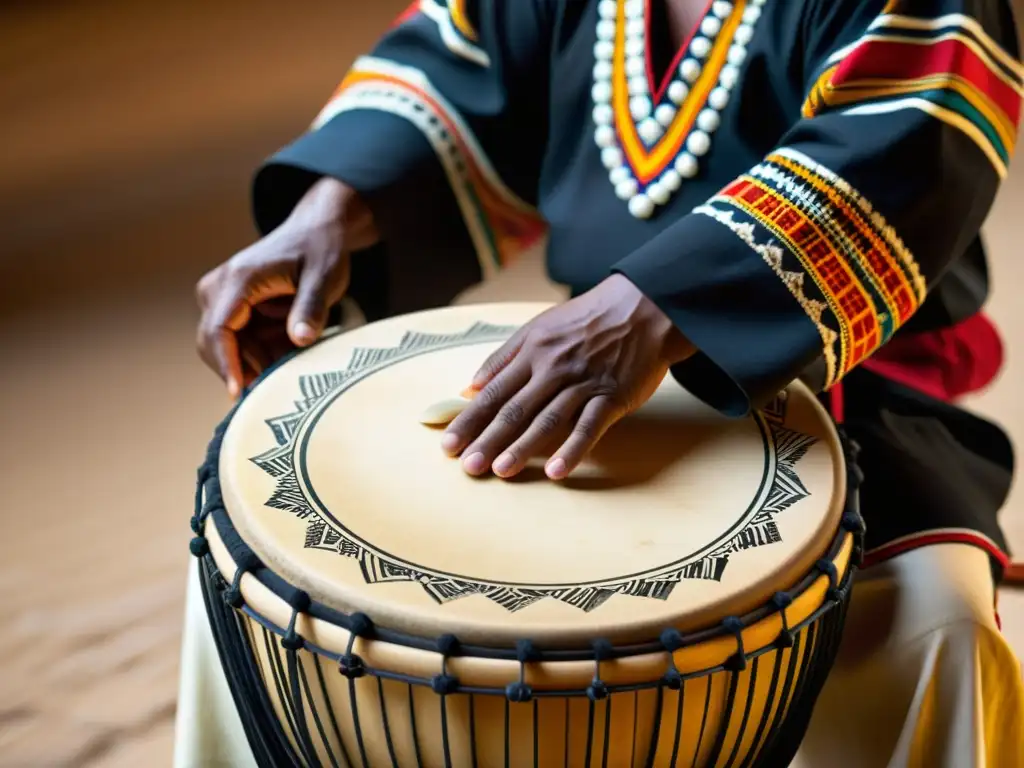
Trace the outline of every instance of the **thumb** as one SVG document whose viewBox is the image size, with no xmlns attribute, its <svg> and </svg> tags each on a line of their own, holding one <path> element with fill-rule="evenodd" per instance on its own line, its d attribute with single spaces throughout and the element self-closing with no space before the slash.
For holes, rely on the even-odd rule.
<svg viewBox="0 0 1024 768">
<path fill-rule="evenodd" d="M 296 346 L 305 347 L 316 341 L 323 332 L 326 324 L 330 305 L 341 299 L 348 286 L 350 271 L 349 256 L 343 253 L 333 264 L 332 268 L 325 270 L 320 264 L 307 262 L 300 276 L 287 324 L 289 337 Z"/>
</svg>

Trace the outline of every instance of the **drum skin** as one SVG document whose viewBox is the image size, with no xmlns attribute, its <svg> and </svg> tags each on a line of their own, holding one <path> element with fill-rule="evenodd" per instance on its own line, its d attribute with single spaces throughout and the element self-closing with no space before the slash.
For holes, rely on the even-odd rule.
<svg viewBox="0 0 1024 768">
<path fill-rule="evenodd" d="M 193 542 L 221 659 L 257 760 L 261 765 L 504 766 L 783 765 L 796 748 L 837 647 L 862 535 L 850 452 L 811 392 L 797 382 L 761 412 L 731 423 L 711 413 L 668 378 L 649 403 L 611 430 L 582 468 L 563 484 L 542 479 L 542 458 L 516 481 L 470 478 L 439 447 L 440 432 L 418 423 L 422 410 L 461 391 L 483 358 L 544 305 L 500 304 L 452 308 L 394 318 L 332 337 L 285 361 L 261 379 L 217 431 L 200 474 Z"/>
</svg>

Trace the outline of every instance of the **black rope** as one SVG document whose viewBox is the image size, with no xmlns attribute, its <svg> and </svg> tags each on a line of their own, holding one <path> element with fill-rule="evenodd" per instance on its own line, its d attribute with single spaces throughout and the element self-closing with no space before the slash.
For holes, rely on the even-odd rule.
<svg viewBox="0 0 1024 768">
<path fill-rule="evenodd" d="M 297 729 L 296 737 L 309 765 L 313 768 L 319 768 L 320 763 L 307 723 L 299 670 L 300 662 L 298 654 L 304 647 L 304 640 L 298 633 L 296 627 L 298 617 L 308 609 L 311 601 L 307 592 L 295 589 L 289 601 L 292 613 L 285 635 L 280 641 L 280 645 L 285 651 L 287 669 L 288 687 L 291 695 L 294 718 Z"/>
<path fill-rule="evenodd" d="M 505 691 L 508 701 L 514 703 L 526 703 L 533 700 L 533 689 L 526 681 L 526 667 L 527 663 L 534 661 L 540 656 L 531 640 L 522 640 L 517 643 L 517 660 L 519 664 L 519 681 L 508 684 Z"/>
<path fill-rule="evenodd" d="M 356 638 L 369 638 L 373 631 L 373 624 L 369 617 L 362 613 L 356 613 L 351 616 L 349 628 L 350 635 L 345 654 L 339 662 L 339 672 L 347 679 L 352 720 L 361 761 L 364 768 L 369 766 L 359 715 L 357 680 L 366 674 L 366 667 L 362 659 L 353 653 Z"/>
<path fill-rule="evenodd" d="M 723 629 L 733 635 L 737 644 L 737 650 L 724 664 L 725 669 L 736 672 L 746 669 L 746 657 L 742 634 L 744 627 L 743 623 L 738 617 L 727 617 L 722 623 Z"/>
<path fill-rule="evenodd" d="M 816 567 L 821 573 L 827 575 L 829 582 L 829 586 L 826 592 L 826 600 L 832 603 L 837 603 L 840 599 L 838 570 L 834 562 L 830 560 L 822 559 L 817 562 Z"/>
<path fill-rule="evenodd" d="M 749 681 L 752 693 L 760 654 L 775 653 L 767 709 L 762 714 L 744 764 L 758 758 L 756 754 L 783 755 L 802 731 L 840 643 L 852 579 L 863 553 L 864 524 L 856 492 L 864 480 L 856 461 L 859 446 L 843 437 L 849 492 L 839 531 L 833 539 L 827 555 L 787 593 L 777 593 L 768 604 L 741 617 L 730 617 L 717 626 L 684 635 L 667 629 L 656 642 L 616 646 L 605 640 L 594 641 L 589 651 L 539 650 L 528 641 L 517 642 L 515 649 L 463 645 L 452 635 L 433 641 L 391 630 L 376 629 L 362 614 L 346 615 L 300 595 L 301 610 L 288 599 L 300 593 L 264 565 L 238 534 L 225 510 L 218 477 L 219 448 L 234 410 L 216 430 L 197 478 L 190 550 L 200 560 L 204 594 L 218 646 L 233 694 L 259 765 L 299 766 L 296 745 L 310 766 L 319 766 L 304 711 L 303 694 L 308 701 L 317 732 L 334 767 L 338 765 L 298 654 L 302 649 L 313 653 L 333 732 L 347 765 L 351 765 L 320 671 L 319 656 L 337 661 L 339 672 L 348 679 L 353 723 L 363 767 L 369 764 L 359 720 L 358 677 L 376 676 L 386 740 L 392 765 L 398 765 L 384 698 L 384 679 L 408 683 L 412 737 L 418 765 L 422 765 L 412 686 L 427 686 L 440 697 L 445 766 L 452 765 L 447 698 L 458 693 L 468 694 L 472 764 L 477 764 L 475 694 L 505 694 L 506 756 L 508 760 L 509 704 L 533 703 L 535 760 L 539 753 L 540 697 L 565 697 L 567 730 L 570 697 L 587 696 L 588 706 L 586 765 L 592 761 L 597 724 L 596 705 L 605 700 L 603 765 L 609 760 L 612 698 L 618 692 L 633 692 L 637 718 L 640 690 L 655 689 L 658 714 L 665 706 L 664 690 L 678 692 L 673 762 L 678 758 L 687 678 L 706 677 L 708 686 L 695 759 L 705 737 L 715 673 L 721 669 L 732 673 L 727 704 L 734 702 L 739 675 L 753 658 Z M 355 638 L 372 633 L 376 640 L 418 649 L 436 648 L 442 656 L 441 672 L 427 680 L 369 667 L 354 651 Z M 487 659 L 515 659 L 519 664 L 519 679 L 501 689 L 464 686 L 448 671 L 448 658 L 455 653 Z M 535 691 L 528 682 L 527 663 L 589 659 L 595 661 L 594 677 L 584 689 Z M 666 670 L 659 680 L 611 686 L 602 678 L 602 662 L 660 651 L 669 653 Z M 682 675 L 675 665 L 675 651 L 730 634 L 736 638 L 737 649 L 721 667 Z M 280 629 L 245 605 L 240 586 L 245 572 L 294 607 L 286 628 Z M 347 652 L 339 655 L 313 645 L 296 632 L 299 612 L 350 630 Z M 792 627 L 786 609 L 823 574 L 830 578 L 825 603 Z M 783 627 L 772 647 L 746 652 L 741 630 L 778 612 Z M 212 519 L 236 570 L 228 586 L 213 562 L 203 528 Z M 244 623 L 250 619 L 263 626 L 268 654 L 268 677 L 262 675 L 249 639 L 252 628 Z M 287 739 L 268 695 L 267 684 L 277 685 L 280 705 L 296 746 Z M 834 562 L 850 534 L 855 539 L 850 565 L 841 578 Z M 646 764 L 653 764 L 659 747 L 661 716 L 656 717 Z M 772 710 L 787 648 L 790 659 L 781 690 L 792 693 Z M 288 656 L 287 671 L 269 640 L 275 634 Z M 720 757 L 726 724 L 718 728 L 712 754 Z M 246 614 L 227 613 L 231 623 L 213 616 L 229 606 Z M 749 693 L 740 730 L 747 726 L 751 704 Z M 800 632 L 808 633 L 808 648 L 800 655 Z M 726 762 L 731 765 L 740 758 L 738 742 Z M 211 599 L 220 591 L 223 600 Z"/>
<path fill-rule="evenodd" d="M 386 745 L 393 768 L 398 768 L 399 764 L 397 758 L 394 744 L 390 728 L 384 688 L 384 682 L 382 678 L 377 677 L 378 697 L 380 706 L 382 723 L 385 736 Z"/>
<path fill-rule="evenodd" d="M 446 634 L 437 639 L 437 652 L 442 656 L 441 667 L 441 672 L 432 679 L 431 686 L 435 693 L 441 696 L 440 706 L 441 710 L 442 745 L 444 757 L 445 767 L 451 768 L 451 757 L 447 707 L 447 697 L 459 690 L 458 678 L 448 674 L 447 664 L 449 657 L 458 652 L 459 640 L 453 634 Z"/>
<path fill-rule="evenodd" d="M 775 642 L 776 649 L 791 648 L 794 643 L 794 637 L 789 625 L 786 610 L 792 603 L 792 597 L 788 593 L 779 591 L 774 594 L 772 601 L 778 612 L 782 623 L 782 628 Z"/>
</svg>

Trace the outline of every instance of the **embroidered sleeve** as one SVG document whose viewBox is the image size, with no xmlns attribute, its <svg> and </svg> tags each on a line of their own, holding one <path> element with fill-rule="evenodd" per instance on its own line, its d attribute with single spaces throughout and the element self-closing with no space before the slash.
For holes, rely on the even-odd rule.
<svg viewBox="0 0 1024 768">
<path fill-rule="evenodd" d="M 669 229 L 686 246 L 675 270 L 654 244 L 628 257 L 618 266 L 668 313 L 703 353 L 674 372 L 683 384 L 726 413 L 740 414 L 769 397 L 773 391 L 812 370 L 815 384 L 827 390 L 889 340 L 926 300 L 927 292 L 976 237 L 1006 170 L 1020 118 L 1024 79 L 1012 18 L 1005 0 L 824 0 L 813 3 L 806 19 L 807 97 L 799 120 L 765 159 Z"/>
<path fill-rule="evenodd" d="M 306 133 L 261 167 L 254 184 L 255 215 L 264 234 L 280 224 L 315 178 L 328 174 L 356 187 L 372 208 L 391 255 L 408 252 L 401 266 L 390 265 L 389 271 L 407 279 L 411 270 L 421 272 L 420 294 L 431 294 L 431 286 L 459 273 L 458 282 L 432 293 L 427 305 L 447 300 L 452 292 L 500 269 L 543 233 L 544 226 L 533 205 L 546 125 L 547 29 L 543 0 L 506 3 L 499 0 L 416 0 L 392 25 L 369 55 L 358 58 Z M 465 252 L 473 252 L 471 268 L 454 264 Z M 427 275 L 412 259 L 435 260 Z M 412 309 L 408 302 L 392 305 L 391 312 Z M 444 275 L 436 259 L 445 254 Z"/>
</svg>

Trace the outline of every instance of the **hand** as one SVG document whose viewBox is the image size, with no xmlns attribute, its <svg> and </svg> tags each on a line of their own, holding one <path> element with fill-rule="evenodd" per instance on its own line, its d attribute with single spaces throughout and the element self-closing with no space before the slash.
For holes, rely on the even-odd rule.
<svg viewBox="0 0 1024 768">
<path fill-rule="evenodd" d="M 447 427 L 441 445 L 450 455 L 461 455 L 465 472 L 479 476 L 491 468 L 499 477 L 513 477 L 559 433 L 570 435 L 546 463 L 545 472 L 551 480 L 565 479 L 614 423 L 646 402 L 662 382 L 670 366 L 689 357 L 695 350 L 665 315 L 626 278 L 617 274 L 580 297 L 544 312 L 523 327 L 485 362 L 471 384 L 478 393 L 467 408 Z"/>
<path fill-rule="evenodd" d="M 307 346 L 318 339 L 326 324 L 329 308 L 341 299 L 348 287 L 350 275 L 349 252 L 371 246 L 378 238 L 371 213 L 350 187 L 327 177 L 314 184 L 281 227 L 205 275 L 197 285 L 197 299 L 202 310 L 197 339 L 199 355 L 226 383 L 233 398 L 267 366 L 293 348 Z"/>
</svg>

